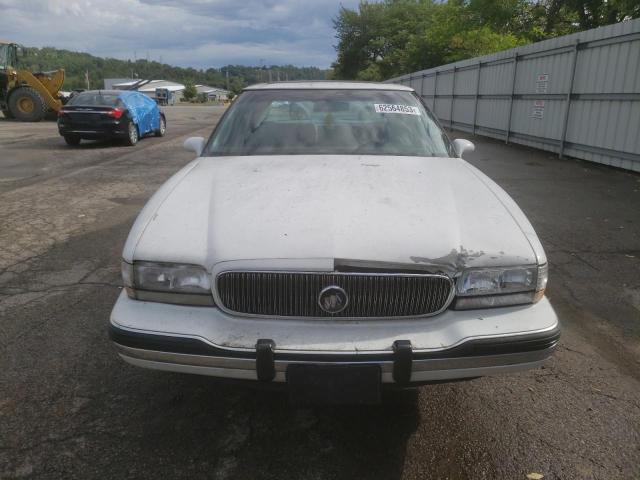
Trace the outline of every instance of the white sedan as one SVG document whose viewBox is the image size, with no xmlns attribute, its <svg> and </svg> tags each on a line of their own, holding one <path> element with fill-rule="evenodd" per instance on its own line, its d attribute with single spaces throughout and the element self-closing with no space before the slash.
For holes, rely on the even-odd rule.
<svg viewBox="0 0 640 480">
<path fill-rule="evenodd" d="M 450 141 L 436 119 L 411 88 L 388 84 L 339 82 L 294 82 L 257 85 L 247 88 L 226 112 L 209 139 L 189 138 L 184 144 L 198 155 L 159 189 L 143 209 L 132 228 L 121 257 L 124 289 L 111 314 L 110 335 L 122 359 L 140 367 L 262 382 L 285 382 L 295 400 L 329 402 L 377 402 L 384 383 L 405 386 L 518 371 L 538 367 L 552 354 L 560 335 L 558 320 L 544 293 L 547 281 L 547 256 L 524 213 L 496 183 L 460 157 L 474 145 L 465 140 Z"/>
</svg>

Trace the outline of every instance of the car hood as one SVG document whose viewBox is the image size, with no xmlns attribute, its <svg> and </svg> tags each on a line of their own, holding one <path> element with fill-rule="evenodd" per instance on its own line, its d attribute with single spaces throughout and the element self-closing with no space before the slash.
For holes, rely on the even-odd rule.
<svg viewBox="0 0 640 480">
<path fill-rule="evenodd" d="M 332 269 L 336 262 L 357 266 L 387 266 L 453 273 L 467 267 L 484 266 L 502 266 L 545 263 L 544 253 L 530 224 L 520 210 L 501 188 L 462 159 L 382 156 L 251 156 L 237 157 L 199 158 L 183 169 L 157 192 L 136 221 L 124 251 L 125 260 L 165 261 L 203 265 L 210 271 L 222 262 L 275 260 L 278 267 Z"/>
</svg>

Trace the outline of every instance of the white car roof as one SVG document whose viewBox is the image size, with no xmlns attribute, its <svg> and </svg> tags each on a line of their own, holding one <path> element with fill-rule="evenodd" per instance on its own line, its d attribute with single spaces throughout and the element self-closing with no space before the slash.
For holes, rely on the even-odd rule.
<svg viewBox="0 0 640 480">
<path fill-rule="evenodd" d="M 368 82 L 344 81 L 289 81 L 287 82 L 279 82 L 255 84 L 245 88 L 244 90 L 259 90 L 282 89 L 330 89 L 353 90 L 382 90 L 405 91 L 413 91 L 413 89 L 407 86 L 396 84 Z"/>
</svg>

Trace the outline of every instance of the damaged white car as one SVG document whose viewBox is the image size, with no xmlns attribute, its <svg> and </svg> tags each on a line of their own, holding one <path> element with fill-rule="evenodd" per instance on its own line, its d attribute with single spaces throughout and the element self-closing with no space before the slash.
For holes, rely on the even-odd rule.
<svg viewBox="0 0 640 480">
<path fill-rule="evenodd" d="M 133 226 L 122 254 L 124 289 L 111 315 L 110 334 L 122 359 L 141 367 L 254 381 L 286 383 L 294 400 L 377 402 L 384 384 L 405 386 L 518 371 L 536 367 L 551 355 L 560 336 L 557 317 L 544 294 L 547 281 L 547 258 L 539 240 L 523 212 L 497 184 L 460 157 L 474 145 L 464 140 L 451 141 L 413 90 L 400 85 L 340 82 L 294 82 L 259 85 L 247 88 L 224 115 L 209 139 L 189 138 L 184 144 L 199 156 L 168 180 L 148 202 Z"/>
</svg>

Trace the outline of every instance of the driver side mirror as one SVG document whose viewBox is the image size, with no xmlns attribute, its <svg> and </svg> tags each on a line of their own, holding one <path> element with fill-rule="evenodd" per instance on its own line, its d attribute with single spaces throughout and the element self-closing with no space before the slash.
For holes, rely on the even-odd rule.
<svg viewBox="0 0 640 480">
<path fill-rule="evenodd" d="M 199 157 L 204 149 L 205 143 L 205 139 L 202 137 L 189 137 L 184 141 L 183 146 L 186 150 L 195 152 Z"/>
<path fill-rule="evenodd" d="M 452 142 L 458 157 L 461 158 L 464 152 L 471 152 L 475 150 L 475 145 L 471 141 L 464 139 L 457 139 Z"/>
</svg>

